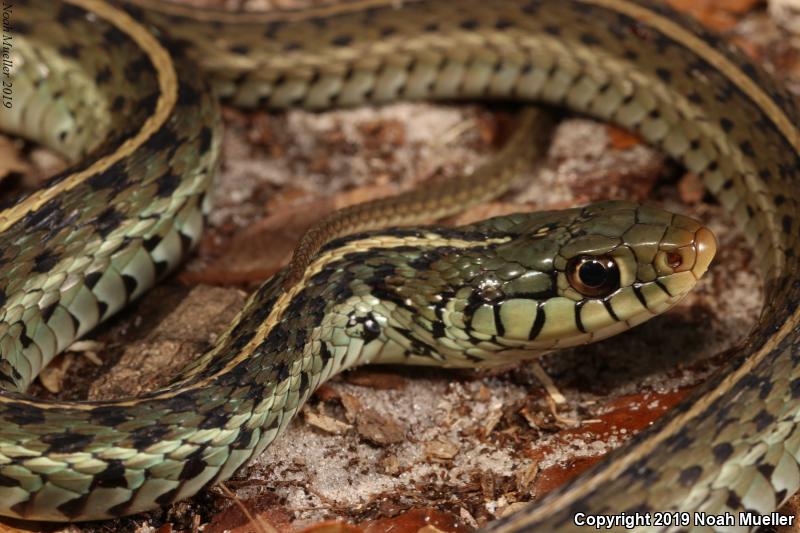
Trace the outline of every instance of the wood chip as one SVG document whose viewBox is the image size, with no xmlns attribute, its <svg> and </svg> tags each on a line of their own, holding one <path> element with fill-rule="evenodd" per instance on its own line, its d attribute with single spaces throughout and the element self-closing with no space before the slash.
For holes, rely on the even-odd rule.
<svg viewBox="0 0 800 533">
<path fill-rule="evenodd" d="M 491 392 L 489 388 L 482 384 L 481 384 L 477 393 L 476 398 L 478 401 L 487 402 L 491 399 Z"/>
<path fill-rule="evenodd" d="M 608 135 L 611 146 L 615 149 L 620 150 L 626 150 L 638 145 L 642 144 L 642 140 L 637 136 L 623 129 L 609 125 L 607 128 Z"/>
<path fill-rule="evenodd" d="M 406 432 L 404 427 L 391 418 L 385 416 L 370 408 L 365 408 L 358 412 L 356 422 L 357 431 L 361 437 L 374 444 L 381 445 L 395 444 L 404 441 Z"/>
<path fill-rule="evenodd" d="M 406 379 L 399 375 L 393 373 L 365 368 L 352 372 L 345 373 L 344 380 L 348 383 L 355 385 L 367 387 L 378 390 L 400 390 L 405 388 L 407 384 Z"/>
<path fill-rule="evenodd" d="M 720 32 L 727 31 L 734 27 L 742 16 L 757 5 L 758 0 L 667 0 L 668 4 L 675 9 L 689 14 L 711 29 Z"/>
<path fill-rule="evenodd" d="M 21 156 L 19 144 L 4 136 L 0 136 L 0 180 L 12 173 L 28 173 L 32 172 L 32 168 Z"/>
<path fill-rule="evenodd" d="M 417 533 L 445 533 L 444 531 L 432 525 L 427 525 L 422 528 L 419 529 Z"/>
<path fill-rule="evenodd" d="M 677 188 L 682 201 L 688 204 L 695 204 L 700 202 L 703 198 L 705 194 L 705 188 L 701 180 L 696 174 L 690 173 L 686 173 L 678 182 Z"/>
<path fill-rule="evenodd" d="M 769 12 L 775 23 L 794 33 L 800 33 L 800 0 L 769 0 L 768 5 Z"/>
<path fill-rule="evenodd" d="M 499 519 L 517 512 L 529 505 L 528 502 L 515 502 L 501 509 L 497 515 Z"/>
<path fill-rule="evenodd" d="M 535 481 L 539 473 L 539 463 L 533 463 L 522 469 L 518 472 L 516 478 L 518 490 L 521 492 L 529 492 L 534 486 Z"/>
<path fill-rule="evenodd" d="M 321 384 L 314 393 L 314 394 L 318 399 L 324 402 L 332 401 L 340 398 L 340 394 L 339 390 L 326 383 Z"/>
<path fill-rule="evenodd" d="M 65 353 L 55 359 L 46 367 L 40 372 L 38 378 L 45 389 L 54 394 L 61 392 L 67 372 L 75 360 L 75 355 L 70 353 Z"/>
<path fill-rule="evenodd" d="M 566 405 L 566 400 L 565 398 L 558 389 L 552 380 L 537 361 L 533 361 L 531 364 L 531 369 L 534 375 L 542 384 L 545 388 L 549 396 L 556 405 Z"/>
<path fill-rule="evenodd" d="M 302 530 L 300 533 L 363 533 L 363 530 L 359 527 L 350 525 L 337 520 L 329 520 L 321 523 L 316 524 Z"/>
<path fill-rule="evenodd" d="M 105 349 L 105 343 L 92 340 L 80 340 L 71 344 L 66 351 L 69 352 L 76 353 L 84 357 L 97 367 L 102 366 L 103 362 L 97 353 Z"/>
<path fill-rule="evenodd" d="M 459 517 L 469 526 L 473 528 L 479 527 L 479 524 L 469 511 L 462 506 L 459 510 Z"/>
<path fill-rule="evenodd" d="M 459 446 L 456 444 L 449 441 L 441 440 L 435 440 L 425 443 L 425 448 L 426 456 L 432 459 L 445 460 L 451 460 L 459 453 Z"/>
<path fill-rule="evenodd" d="M 355 422 L 358 415 L 362 410 L 362 405 L 359 399 L 354 395 L 347 393 L 341 393 L 340 398 L 339 398 L 345 410 L 345 416 L 349 423 Z"/>
<path fill-rule="evenodd" d="M 482 432 L 484 436 L 489 436 L 502 418 L 503 414 L 502 403 L 501 406 L 497 408 L 491 410 L 488 415 L 487 415 L 483 424 Z"/>
<path fill-rule="evenodd" d="M 303 413 L 305 421 L 310 425 L 328 433 L 335 434 L 342 434 L 348 431 L 353 426 L 326 415 L 317 414 L 310 409 L 304 408 Z"/>
<path fill-rule="evenodd" d="M 391 454 L 384 458 L 382 462 L 384 473 L 394 476 L 398 474 L 402 471 L 400 463 L 398 458 L 395 454 Z"/>
</svg>

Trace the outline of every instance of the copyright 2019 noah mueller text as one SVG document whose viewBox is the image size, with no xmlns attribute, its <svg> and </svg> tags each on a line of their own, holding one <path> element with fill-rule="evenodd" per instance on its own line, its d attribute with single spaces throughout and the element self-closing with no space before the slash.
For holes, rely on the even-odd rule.
<svg viewBox="0 0 800 533">
<path fill-rule="evenodd" d="M 2 0 L 2 104 L 3 108 L 10 109 L 13 105 L 13 84 L 11 76 L 13 65 L 12 53 L 13 45 L 13 37 L 12 33 L 13 29 L 12 19 L 14 6 L 12 0 Z"/>
</svg>

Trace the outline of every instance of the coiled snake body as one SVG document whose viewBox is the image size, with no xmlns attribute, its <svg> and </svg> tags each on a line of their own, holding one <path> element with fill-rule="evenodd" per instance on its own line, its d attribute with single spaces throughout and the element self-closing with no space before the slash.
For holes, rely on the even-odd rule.
<svg viewBox="0 0 800 533">
<path fill-rule="evenodd" d="M 722 372 L 687 402 L 600 465 L 532 507 L 488 526 L 492 531 L 570 530 L 574 514 L 681 510 L 770 512 L 800 487 L 800 358 L 798 322 L 798 115 L 793 101 L 747 60 L 696 25 L 662 7 L 640 0 L 475 0 L 393 3 L 365 0 L 309 10 L 243 15 L 205 12 L 144 0 L 121 4 L 124 11 L 95 0 L 19 0 L 15 2 L 8 76 L 14 102 L 0 111 L 0 128 L 41 141 L 77 162 L 45 187 L 0 213 L 0 515 L 58 521 L 97 519 L 139 512 L 182 499 L 229 475 L 273 441 L 317 386 L 335 372 L 365 362 L 405 362 L 451 366 L 488 366 L 606 337 L 663 311 L 693 286 L 714 255 L 714 236 L 693 220 L 652 208 L 616 202 L 557 212 L 511 215 L 459 228 L 382 229 L 452 212 L 496 193 L 509 178 L 504 168 L 530 145 L 513 137 L 499 161 L 464 181 L 337 214 L 305 237 L 289 267 L 258 290 L 219 342 L 161 390 L 126 400 L 74 403 L 44 402 L 21 392 L 56 353 L 136 297 L 177 264 L 199 237 L 219 145 L 218 105 L 193 64 L 211 73 L 220 95 L 236 105 L 321 108 L 398 99 L 511 99 L 560 105 L 625 126 L 696 172 L 738 223 L 761 259 L 767 297 L 757 324 Z"/>
</svg>

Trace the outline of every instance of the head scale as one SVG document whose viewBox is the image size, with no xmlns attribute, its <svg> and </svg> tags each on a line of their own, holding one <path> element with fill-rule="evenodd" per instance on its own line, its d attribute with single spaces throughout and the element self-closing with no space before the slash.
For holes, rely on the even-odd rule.
<svg viewBox="0 0 800 533">
<path fill-rule="evenodd" d="M 414 328 L 423 341 L 449 357 L 450 364 L 497 364 L 522 355 L 532 356 L 558 348 L 578 345 L 606 338 L 645 321 L 669 309 L 691 289 L 707 269 L 716 251 L 716 241 L 711 231 L 690 218 L 655 208 L 624 202 L 605 202 L 578 209 L 503 216 L 458 229 L 468 234 L 479 233 L 493 239 L 506 235 L 505 243 L 445 252 L 430 263 L 428 271 L 419 276 L 420 287 L 408 285 L 401 290 L 415 294 L 418 305 L 422 293 L 429 309 L 421 311 L 420 316 L 438 317 L 423 328 Z"/>
</svg>

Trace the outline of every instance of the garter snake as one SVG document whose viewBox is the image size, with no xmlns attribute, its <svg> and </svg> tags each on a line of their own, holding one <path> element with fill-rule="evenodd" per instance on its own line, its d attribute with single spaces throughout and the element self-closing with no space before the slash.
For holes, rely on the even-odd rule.
<svg viewBox="0 0 800 533">
<path fill-rule="evenodd" d="M 55 354 L 139 295 L 174 266 L 199 237 L 219 147 L 218 103 L 193 65 L 200 64 L 224 99 L 236 105 L 319 109 L 398 99 L 507 99 L 554 104 L 625 126 L 687 166 L 731 213 L 761 260 L 767 298 L 757 324 L 721 373 L 683 404 L 594 469 L 531 507 L 487 526 L 492 531 L 570 530 L 575 512 L 610 513 L 680 510 L 771 512 L 800 487 L 800 359 L 798 323 L 798 116 L 794 101 L 754 65 L 711 34 L 660 5 L 638 0 L 353 1 L 339 6 L 260 14 L 211 13 L 147 0 L 121 3 L 121 11 L 97 0 L 19 0 L 15 2 L 7 81 L 13 85 L 13 105 L 0 112 L 0 128 L 43 142 L 76 162 L 71 168 L 0 214 L 0 385 L 0 515 L 58 521 L 97 519 L 134 513 L 182 499 L 229 475 L 274 440 L 318 384 L 342 369 L 367 362 L 405 362 L 451 366 L 490 365 L 608 336 L 661 312 L 692 287 L 714 254 L 714 237 L 695 221 L 652 208 L 616 202 L 562 211 L 512 215 L 458 228 L 423 227 L 375 229 L 415 220 L 416 212 L 445 213 L 474 198 L 445 189 L 335 216 L 303 242 L 291 266 L 254 293 L 226 335 L 163 389 L 125 400 L 69 403 L 36 400 L 21 392 Z M 483 179 L 507 179 L 497 167 L 464 184 L 479 189 Z M 512 139 L 507 156 L 525 143 Z"/>
</svg>

